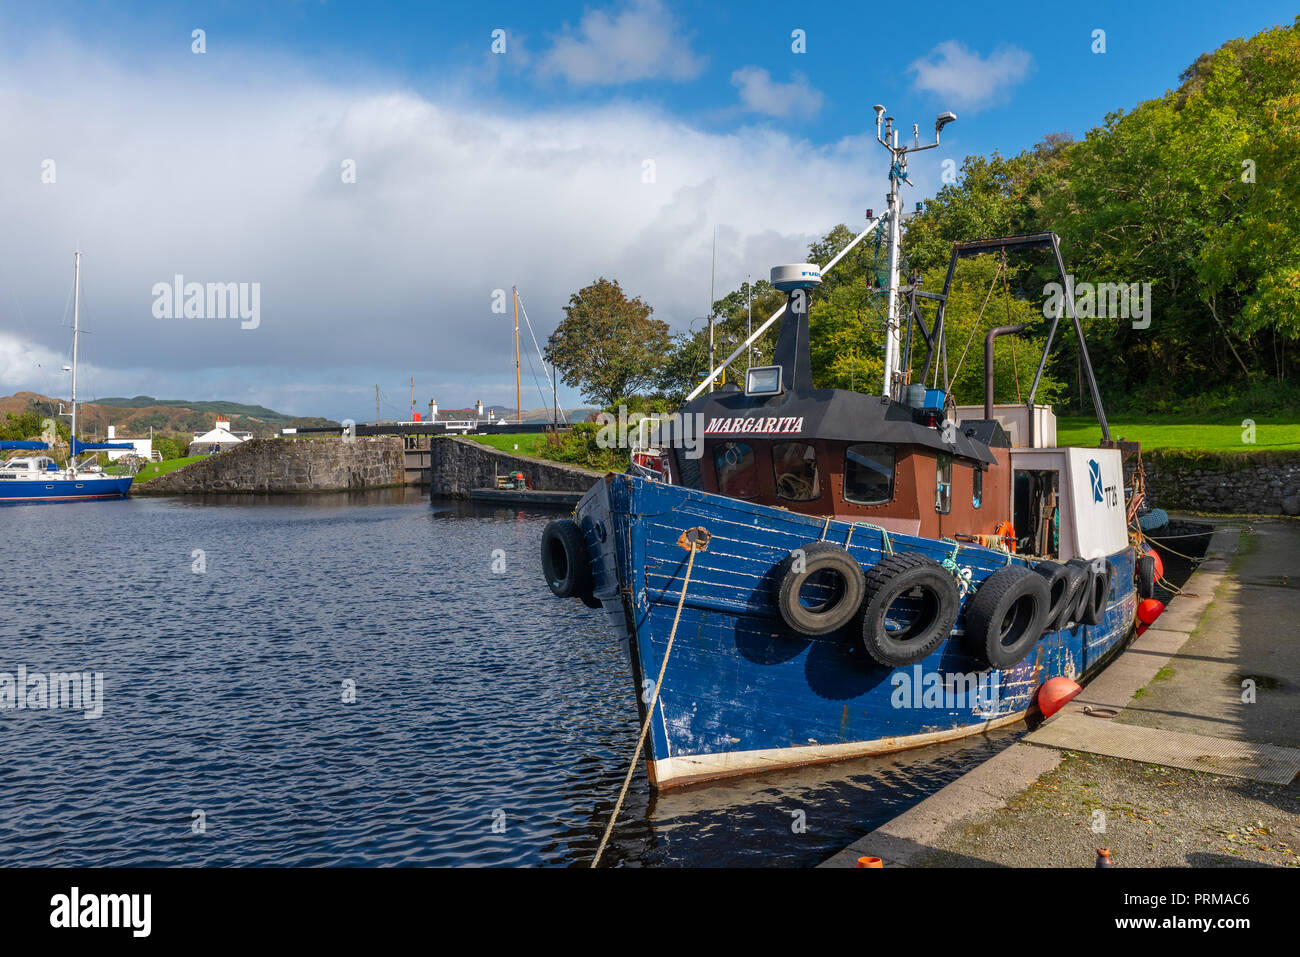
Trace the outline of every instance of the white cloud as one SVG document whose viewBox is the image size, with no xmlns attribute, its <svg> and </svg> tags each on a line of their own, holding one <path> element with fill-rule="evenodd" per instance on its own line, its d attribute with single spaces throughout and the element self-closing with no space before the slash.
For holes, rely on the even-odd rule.
<svg viewBox="0 0 1300 957">
<path fill-rule="evenodd" d="M 542 74 L 559 76 L 576 85 L 622 84 L 658 78 L 679 82 L 695 79 L 703 69 L 705 61 L 691 50 L 689 37 L 678 35 L 673 17 L 658 0 L 634 0 L 614 16 L 601 10 L 591 10 L 584 15 L 577 30 L 566 31 L 541 58 L 538 68 Z"/>
<path fill-rule="evenodd" d="M 909 65 L 908 71 L 915 74 L 914 85 L 918 90 L 935 94 L 955 106 L 973 109 L 994 102 L 1004 97 L 1009 88 L 1027 76 L 1034 66 L 1033 55 L 1014 46 L 1001 45 L 984 58 L 958 41 L 944 41 L 936 46 L 930 53 Z"/>
<path fill-rule="evenodd" d="M 774 81 L 767 70 L 753 66 L 748 66 L 732 72 L 731 81 L 739 90 L 741 102 L 746 110 L 773 116 L 784 117 L 799 113 L 816 114 L 822 106 L 823 94 L 810 86 L 806 76 L 798 72 L 793 73 L 790 83 Z"/>
<path fill-rule="evenodd" d="M 819 147 L 764 126 L 715 134 L 628 103 L 512 115 L 471 99 L 431 101 L 410 92 L 340 85 L 269 64 L 242 73 L 238 85 L 183 65 L 153 72 L 127 72 L 70 49 L 62 57 L 40 50 L 0 65 L 0 121 L 7 143 L 0 156 L 6 227 L 0 231 L 0 330 L 19 341 L 0 350 L 0 394 L 25 386 L 42 392 L 56 387 L 35 370 L 66 354 L 70 331 L 59 321 L 71 286 L 71 252 L 79 242 L 84 256 L 83 322 L 94 334 L 82 340 L 85 398 L 117 394 L 259 402 L 290 413 L 369 419 L 375 382 L 404 410 L 413 374 L 419 408 L 433 395 L 445 407 L 513 401 L 513 328 L 508 316 L 491 313 L 492 291 L 518 284 L 540 340 L 553 329 L 571 292 L 601 275 L 615 278 L 679 330 L 708 307 L 711 233 L 718 226 L 717 284 L 720 293 L 777 263 L 800 260 L 809 242 L 838 222 L 856 223 L 883 187 L 884 153 L 866 136 Z M 261 282 L 261 324 L 241 331 L 237 320 L 154 319 L 151 287 L 178 274 L 197 282 Z M 56 159 L 57 183 L 41 184 L 41 160 Z M 343 160 L 356 160 L 356 184 L 340 181 Z M 526 405 L 542 405 L 525 364 Z M 654 161 L 655 182 L 642 182 L 645 160 Z M 815 189 L 789 190 L 791 181 L 816 183 Z M 23 318 L 4 306 L 20 301 Z"/>
</svg>

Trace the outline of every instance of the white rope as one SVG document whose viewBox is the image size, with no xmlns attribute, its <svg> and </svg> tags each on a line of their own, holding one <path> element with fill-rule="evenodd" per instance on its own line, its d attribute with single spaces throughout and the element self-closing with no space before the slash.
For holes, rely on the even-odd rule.
<svg viewBox="0 0 1300 957">
<path fill-rule="evenodd" d="M 692 541 L 685 576 L 675 616 L 666 647 L 652 698 L 647 709 L 636 747 L 615 806 L 590 867 L 594 868 L 598 865 L 606 847 L 629 787 L 642 751 L 644 743 L 657 702 L 678 626 L 691 576 L 694 559 L 699 546 Z"/>
</svg>

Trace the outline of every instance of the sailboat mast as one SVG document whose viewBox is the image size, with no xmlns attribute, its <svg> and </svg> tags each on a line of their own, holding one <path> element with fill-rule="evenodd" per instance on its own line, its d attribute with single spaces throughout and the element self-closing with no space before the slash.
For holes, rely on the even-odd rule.
<svg viewBox="0 0 1300 957">
<path fill-rule="evenodd" d="M 74 256 L 74 330 L 72 356 L 71 413 L 70 458 L 76 440 L 77 432 L 77 378 L 79 323 L 80 262 L 80 251 L 75 251 Z"/>
<path fill-rule="evenodd" d="M 519 332 L 518 317 L 518 301 L 517 286 L 512 286 L 514 309 L 514 332 L 516 379 L 516 391 L 517 423 L 522 423 L 522 406 L 521 397 L 520 374 Z"/>
</svg>

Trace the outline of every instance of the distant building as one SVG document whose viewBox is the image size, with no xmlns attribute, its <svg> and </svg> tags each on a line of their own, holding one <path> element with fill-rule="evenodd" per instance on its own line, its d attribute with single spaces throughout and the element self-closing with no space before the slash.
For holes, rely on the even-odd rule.
<svg viewBox="0 0 1300 957">
<path fill-rule="evenodd" d="M 190 444 L 188 449 L 189 455 L 197 455 L 208 454 L 227 450 L 243 443 L 253 437 L 253 433 L 245 431 L 237 432 L 230 431 L 230 422 L 226 420 L 218 420 L 213 429 L 202 433 L 195 433 L 194 439 Z"/>
<path fill-rule="evenodd" d="M 115 461 L 124 456 L 134 454 L 147 460 L 152 457 L 153 445 L 153 438 L 133 438 L 117 436 L 115 426 L 108 424 L 105 442 L 112 443 L 129 443 L 133 445 L 135 451 L 120 450 L 108 451 L 104 453 L 110 461 Z"/>
</svg>

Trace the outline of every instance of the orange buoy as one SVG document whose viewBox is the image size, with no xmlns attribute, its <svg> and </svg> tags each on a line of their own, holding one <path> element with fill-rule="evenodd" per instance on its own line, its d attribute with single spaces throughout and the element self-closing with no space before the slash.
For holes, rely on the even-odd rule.
<svg viewBox="0 0 1300 957">
<path fill-rule="evenodd" d="M 861 868 L 883 868 L 883 863 L 882 859 L 878 857 L 864 856 L 857 859 L 856 867 Z"/>
<path fill-rule="evenodd" d="M 1137 612 L 1137 616 L 1140 622 L 1147 625 L 1151 624 L 1162 614 L 1166 607 L 1164 603 L 1154 598 L 1141 600 L 1138 605 Z"/>
<path fill-rule="evenodd" d="M 1072 680 L 1063 676 L 1059 676 L 1050 679 L 1039 688 L 1037 695 L 1037 703 L 1040 711 L 1045 718 L 1053 715 L 1062 707 L 1080 693 L 1082 687 Z"/>
<path fill-rule="evenodd" d="M 1149 625 L 1145 623 L 1138 623 L 1136 630 L 1137 635 L 1140 636 L 1149 628 Z"/>
</svg>

